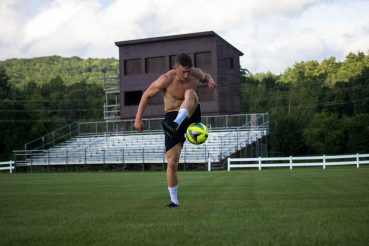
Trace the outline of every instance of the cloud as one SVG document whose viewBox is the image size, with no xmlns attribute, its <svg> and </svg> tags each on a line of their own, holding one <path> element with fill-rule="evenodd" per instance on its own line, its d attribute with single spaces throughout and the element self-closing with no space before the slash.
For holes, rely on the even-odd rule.
<svg viewBox="0 0 369 246">
<path fill-rule="evenodd" d="M 28 57 L 52 55 L 91 57 L 118 57 L 118 49 L 113 43 L 117 41 L 193 32 L 213 30 L 246 54 L 241 59 L 242 66 L 254 72 L 270 71 L 279 73 L 295 62 L 308 59 L 323 59 L 329 56 L 344 57 L 348 52 L 360 50 L 367 51 L 367 44 L 369 40 L 369 18 L 366 13 L 369 8 L 369 2 L 364 0 L 340 0 L 336 1 L 326 0 L 283 0 L 279 1 L 269 0 L 212 0 L 189 0 L 184 2 L 155 0 L 100 0 L 1 0 L 0 5 L 0 59 L 15 57 Z"/>
</svg>

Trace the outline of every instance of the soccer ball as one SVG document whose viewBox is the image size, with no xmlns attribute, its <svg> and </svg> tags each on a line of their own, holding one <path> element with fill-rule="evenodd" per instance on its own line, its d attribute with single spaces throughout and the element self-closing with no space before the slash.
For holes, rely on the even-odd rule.
<svg viewBox="0 0 369 246">
<path fill-rule="evenodd" d="M 208 136 L 208 132 L 206 126 L 203 124 L 199 122 L 198 123 L 194 123 L 190 125 L 187 129 L 186 134 L 186 138 L 193 144 L 194 144 L 198 145 L 203 143 L 207 140 Z"/>
</svg>

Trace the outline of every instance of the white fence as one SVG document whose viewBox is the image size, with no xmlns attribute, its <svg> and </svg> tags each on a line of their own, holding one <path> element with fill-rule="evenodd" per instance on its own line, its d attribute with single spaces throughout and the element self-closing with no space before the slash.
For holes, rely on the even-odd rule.
<svg viewBox="0 0 369 246">
<path fill-rule="evenodd" d="M 279 167 L 288 167 L 291 169 L 294 167 L 299 167 L 322 166 L 324 170 L 328 166 L 351 165 L 356 165 L 357 169 L 362 164 L 369 164 L 369 154 L 356 154 L 352 155 L 327 156 L 326 155 L 320 156 L 295 157 L 291 156 L 287 157 L 269 157 L 247 158 L 228 158 L 228 172 L 233 168 L 258 168 L 260 171 L 262 168 Z"/>
<path fill-rule="evenodd" d="M 9 171 L 11 174 L 14 168 L 14 161 L 8 161 L 6 162 L 0 162 L 0 171 L 5 170 L 9 170 Z"/>
</svg>

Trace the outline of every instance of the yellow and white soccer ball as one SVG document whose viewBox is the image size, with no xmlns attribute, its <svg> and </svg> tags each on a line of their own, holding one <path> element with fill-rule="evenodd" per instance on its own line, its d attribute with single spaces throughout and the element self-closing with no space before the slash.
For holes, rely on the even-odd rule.
<svg viewBox="0 0 369 246">
<path fill-rule="evenodd" d="M 194 123 L 189 126 L 186 131 L 186 136 L 187 140 L 193 144 L 199 145 L 207 141 L 208 135 L 207 127 L 203 124 L 199 122 L 198 123 Z"/>
</svg>

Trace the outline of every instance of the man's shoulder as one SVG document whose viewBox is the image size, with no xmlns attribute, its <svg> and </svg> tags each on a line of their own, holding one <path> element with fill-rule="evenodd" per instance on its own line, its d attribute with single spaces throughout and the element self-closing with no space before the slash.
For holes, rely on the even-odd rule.
<svg viewBox="0 0 369 246">
<path fill-rule="evenodd" d="M 167 72 L 163 74 L 157 79 L 156 83 L 158 83 L 162 86 L 164 87 L 164 88 L 169 86 L 173 80 L 174 76 L 172 72 L 170 71 Z"/>
<path fill-rule="evenodd" d="M 170 70 L 167 72 L 162 75 L 165 76 L 168 78 L 173 79 L 175 75 L 175 71 L 173 70 L 174 69 Z"/>
</svg>

